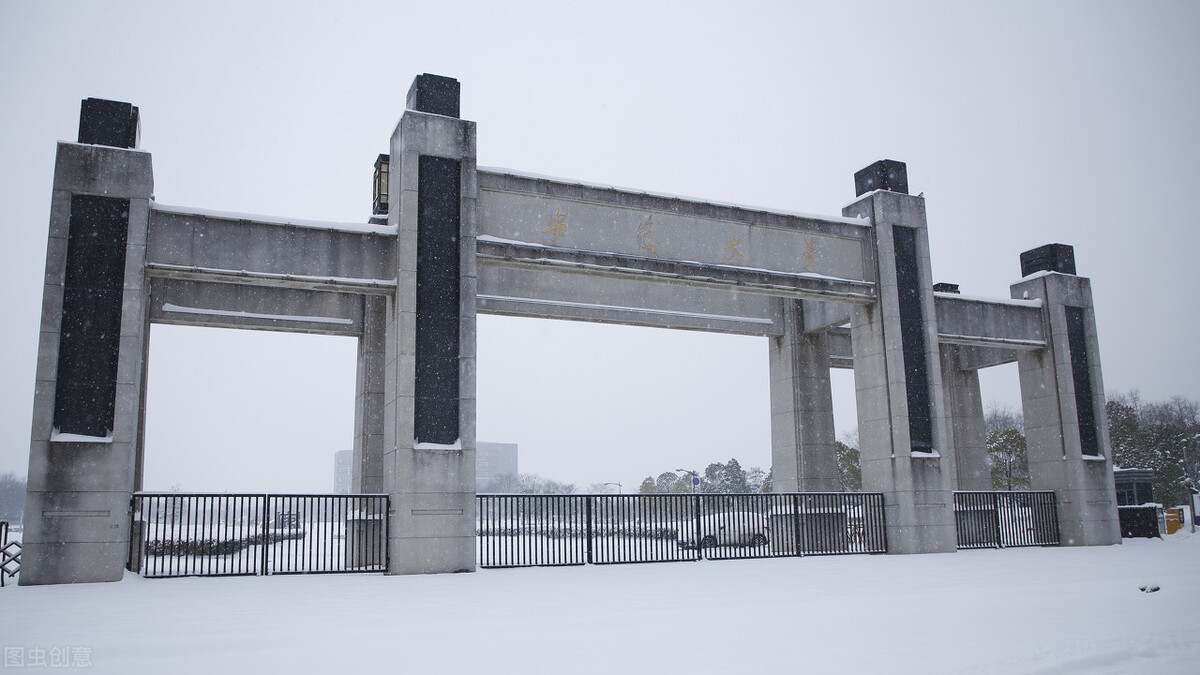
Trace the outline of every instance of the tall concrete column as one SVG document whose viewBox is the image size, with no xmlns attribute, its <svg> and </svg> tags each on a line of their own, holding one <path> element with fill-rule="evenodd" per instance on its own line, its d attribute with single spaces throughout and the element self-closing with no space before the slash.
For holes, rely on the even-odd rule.
<svg viewBox="0 0 1200 675">
<path fill-rule="evenodd" d="M 1103 545 L 1121 543 L 1102 379 L 1090 281 L 1075 274 L 1073 248 L 1055 244 L 1022 254 L 1023 280 L 1011 286 L 1012 297 L 1041 300 L 1049 347 L 1045 350 L 1020 353 L 1018 360 L 1031 483 L 1034 489 L 1055 491 L 1063 545 Z"/>
<path fill-rule="evenodd" d="M 988 457 L 985 420 L 978 371 L 964 366 L 960 357 L 960 348 L 955 345 L 942 345 L 940 351 L 944 398 L 948 407 L 957 477 L 957 489 L 968 491 L 988 491 L 993 489 Z"/>
<path fill-rule="evenodd" d="M 355 436 L 353 453 L 352 490 L 356 494 L 384 492 L 383 460 L 384 452 L 384 412 L 387 330 L 387 298 L 379 295 L 364 295 L 363 300 L 363 333 L 359 340 L 357 365 L 355 411 Z"/>
<path fill-rule="evenodd" d="M 952 439 L 943 398 L 924 202 L 923 198 L 907 195 L 907 182 L 903 163 L 883 161 L 855 175 L 861 199 L 843 209 L 844 216 L 868 218 L 874 227 L 874 267 L 878 297 L 876 304 L 852 308 L 851 324 L 862 471 L 864 490 L 884 493 L 889 553 L 915 553 L 957 550 L 952 499 L 956 474 Z M 865 187 L 859 177 L 872 172 L 883 178 L 872 187 Z"/>
<path fill-rule="evenodd" d="M 417 76 L 408 96 L 408 108 L 392 136 L 388 223 L 398 229 L 398 292 L 387 310 L 384 421 L 384 488 L 392 497 L 392 515 L 389 532 L 390 574 L 473 571 L 475 567 L 475 461 L 476 203 L 477 199 L 475 123 L 459 119 L 459 85 L 456 80 L 430 75 Z"/>
<path fill-rule="evenodd" d="M 802 305 L 799 301 L 783 300 L 784 334 L 770 339 L 770 384 L 772 447 L 772 485 L 775 492 L 811 491 L 816 492 L 833 492 L 841 490 L 834 445 L 835 437 L 829 369 L 830 360 L 827 334 L 823 332 L 804 333 Z"/>
<path fill-rule="evenodd" d="M 58 144 L 51 209 L 35 393 L 20 583 L 24 585 L 120 580 L 129 557 L 131 494 L 140 488 L 144 417 L 145 359 L 148 347 L 149 321 L 145 268 L 150 199 L 153 187 L 151 156 L 137 149 L 137 109 L 129 104 L 89 99 L 82 106 L 79 142 Z"/>
</svg>

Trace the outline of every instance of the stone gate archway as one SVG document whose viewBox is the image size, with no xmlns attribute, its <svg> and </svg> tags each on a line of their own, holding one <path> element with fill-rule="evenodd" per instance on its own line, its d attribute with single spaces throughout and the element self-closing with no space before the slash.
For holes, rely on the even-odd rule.
<svg viewBox="0 0 1200 675">
<path fill-rule="evenodd" d="M 1094 316 L 1088 280 L 1076 275 L 1068 247 L 1053 247 L 1023 255 L 1024 279 L 1012 287 L 1013 300 L 982 300 L 934 290 L 923 197 L 909 195 L 904 164 L 883 160 L 855 175 L 858 198 L 835 217 L 801 215 L 634 192 L 475 166 L 475 123 L 460 119 L 457 80 L 421 74 L 377 170 L 377 207 L 387 218 L 365 224 L 310 222 L 165 206 L 154 201 L 150 154 L 137 149 L 137 109 L 125 103 L 85 100 L 78 143 L 58 144 L 32 434 L 23 584 L 119 580 L 127 557 L 129 497 L 141 487 L 147 335 L 152 322 L 349 335 L 359 340 L 353 489 L 391 495 L 390 570 L 393 574 L 474 570 L 475 326 L 477 312 L 749 334 L 770 337 L 772 452 L 776 490 L 822 491 L 836 488 L 829 367 L 854 368 L 864 488 L 884 493 L 890 552 L 954 551 L 953 490 L 977 488 L 987 473 L 977 369 L 1000 363 L 1019 362 L 1034 487 L 1058 492 L 1064 540 L 1078 545 L 1119 542 Z"/>
</svg>

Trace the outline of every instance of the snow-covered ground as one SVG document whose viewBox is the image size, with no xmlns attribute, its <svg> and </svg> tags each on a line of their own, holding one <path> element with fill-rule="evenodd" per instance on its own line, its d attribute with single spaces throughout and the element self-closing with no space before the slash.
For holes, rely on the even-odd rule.
<svg viewBox="0 0 1200 675">
<path fill-rule="evenodd" d="M 479 571 L 474 574 L 422 576 L 334 575 L 149 580 L 130 575 L 120 583 L 0 589 L 0 641 L 9 670 L 18 657 L 49 663 L 49 654 L 104 673 L 210 673 L 214 672 L 343 673 L 805 672 L 810 673 L 1200 673 L 1200 536 L 1181 533 L 1165 540 L 1127 540 L 1123 546 L 962 551 L 954 554 L 899 556 L 846 556 Z M 1161 587 L 1152 594 L 1138 589 L 1147 585 Z"/>
</svg>

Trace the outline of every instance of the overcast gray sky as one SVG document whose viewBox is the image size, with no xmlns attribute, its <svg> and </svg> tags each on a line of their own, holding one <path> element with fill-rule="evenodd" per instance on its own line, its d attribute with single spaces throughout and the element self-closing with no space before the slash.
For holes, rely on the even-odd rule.
<svg viewBox="0 0 1200 675">
<path fill-rule="evenodd" d="M 55 141 L 75 139 L 81 98 L 128 100 L 141 108 L 143 148 L 153 153 L 156 198 L 161 203 L 273 215 L 361 222 L 369 216 L 371 167 L 399 118 L 412 77 L 426 71 L 462 81 L 462 117 L 477 121 L 479 164 L 727 202 L 833 215 L 854 198 L 852 173 L 882 157 L 907 161 L 911 190 L 926 194 L 934 280 L 958 283 L 968 295 L 1007 298 L 1024 250 L 1055 241 L 1074 245 L 1079 273 L 1092 278 L 1106 390 L 1140 389 L 1146 398 L 1200 397 L 1196 337 L 1200 200 L 1195 199 L 1200 115 L 1200 4 L 1192 2 L 716 2 L 312 3 L 0 2 L 0 223 L 5 239 L 0 260 L 8 281 L 0 289 L 0 472 L 26 470 L 41 293 Z M 520 444 L 522 470 L 582 485 L 617 480 L 632 490 L 645 475 L 737 457 L 745 465 L 769 466 L 766 339 L 482 317 L 479 331 L 479 437 Z M 152 330 L 146 471 L 148 489 L 329 491 L 333 451 L 351 447 L 355 344 L 346 339 L 157 326 Z M 984 398 L 1019 407 L 1015 368 L 985 372 Z M 851 374 L 834 371 L 838 434 L 855 427 Z"/>
</svg>

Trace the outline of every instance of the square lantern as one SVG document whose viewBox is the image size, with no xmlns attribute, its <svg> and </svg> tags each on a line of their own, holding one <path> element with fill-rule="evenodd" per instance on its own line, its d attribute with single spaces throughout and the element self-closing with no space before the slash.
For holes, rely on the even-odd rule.
<svg viewBox="0 0 1200 675">
<path fill-rule="evenodd" d="M 373 214 L 386 216 L 389 210 L 388 197 L 389 163 L 391 158 L 386 154 L 379 154 L 374 166 L 373 197 Z"/>
</svg>

